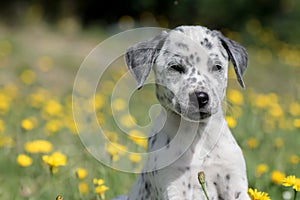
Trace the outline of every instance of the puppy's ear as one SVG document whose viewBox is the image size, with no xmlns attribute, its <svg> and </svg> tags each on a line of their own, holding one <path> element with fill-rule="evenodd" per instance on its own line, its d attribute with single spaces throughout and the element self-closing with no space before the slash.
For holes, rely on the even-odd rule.
<svg viewBox="0 0 300 200">
<path fill-rule="evenodd" d="M 228 54 L 231 61 L 232 61 L 237 78 L 238 81 L 240 85 L 244 88 L 245 88 L 245 85 L 243 80 L 242 77 L 247 67 L 248 57 L 248 55 L 245 48 L 238 43 L 226 37 L 221 33 L 218 31 L 214 31 L 214 32 L 219 38 L 222 44 L 222 45 L 226 50 Z"/>
<path fill-rule="evenodd" d="M 141 42 L 135 45 L 128 48 L 125 54 L 125 57 L 127 65 L 131 73 L 136 80 L 138 84 L 138 89 L 140 89 L 149 75 L 152 67 L 155 62 L 155 60 L 164 43 L 167 34 L 164 30 L 161 34 L 149 40 Z"/>
</svg>

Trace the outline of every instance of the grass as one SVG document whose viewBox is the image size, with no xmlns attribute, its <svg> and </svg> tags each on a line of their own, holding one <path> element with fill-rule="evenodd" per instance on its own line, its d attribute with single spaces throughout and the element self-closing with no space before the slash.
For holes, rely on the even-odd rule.
<svg viewBox="0 0 300 200">
<path fill-rule="evenodd" d="M 118 194 L 127 193 L 135 179 L 137 175 L 118 171 L 104 165 L 91 156 L 78 137 L 73 120 L 71 100 L 72 89 L 76 73 L 82 61 L 92 48 L 105 38 L 101 31 L 92 32 L 79 30 L 67 31 L 40 24 L 14 28 L 0 25 L 0 198 L 22 200 L 54 199 L 60 194 L 66 199 L 96 199 L 97 195 L 94 190 L 98 185 L 93 183 L 93 178 L 104 179 L 103 185 L 110 187 L 105 193 L 106 199 L 110 199 Z M 293 195 L 292 189 L 275 183 L 271 176 L 275 169 L 285 174 L 300 176 L 298 139 L 299 135 L 300 120 L 300 84 L 298 78 L 300 74 L 299 46 L 284 43 L 271 36 L 269 40 L 265 39 L 248 46 L 250 63 L 245 78 L 247 89 L 242 91 L 237 84 L 232 69 L 229 73 L 229 84 L 228 97 L 226 101 L 226 114 L 231 120 L 230 124 L 234 135 L 243 150 L 247 163 L 249 186 L 269 193 L 272 199 L 282 199 L 283 192 L 288 191 Z M 98 100 L 97 115 L 99 121 L 110 138 L 123 145 L 131 144 L 130 148 L 141 152 L 145 149 L 137 142 L 128 141 L 113 119 L 110 106 L 112 88 L 119 78 L 126 70 L 124 63 L 116 61 L 105 73 L 101 80 L 97 89 Z M 149 85 L 134 94 L 129 105 L 130 112 L 139 125 L 146 125 L 151 121 L 147 115 L 150 107 L 157 102 L 153 92 L 153 86 Z M 47 163 L 43 162 L 42 157 L 56 151 L 61 152 L 66 158 L 66 165 L 58 166 L 52 171 Z M 26 143 L 38 139 L 46 140 L 52 144 L 52 148 L 44 152 L 30 153 L 23 147 Z M 261 38 L 256 35 L 272 34 L 263 29 L 259 32 L 251 33 L 244 33 L 237 38 L 247 38 L 248 43 L 251 44 L 251 38 Z M 32 162 L 29 166 L 23 168 L 16 158 L 21 154 L 29 156 Z M 88 173 L 86 177 L 80 178 L 76 174 L 78 168 L 83 168 Z M 105 152 L 106 157 L 118 160 L 113 153 Z M 237 33 L 229 32 L 226 34 L 237 37 Z M 135 126 L 129 126 L 128 130 L 136 130 Z M 129 159 L 124 155 L 116 155 L 122 158 Z M 125 120 L 123 125 L 128 126 L 129 122 Z M 132 162 L 132 167 L 137 166 Z"/>
</svg>

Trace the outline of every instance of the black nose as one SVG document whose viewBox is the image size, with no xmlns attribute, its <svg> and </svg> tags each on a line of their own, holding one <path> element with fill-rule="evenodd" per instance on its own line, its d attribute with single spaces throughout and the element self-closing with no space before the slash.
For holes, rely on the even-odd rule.
<svg viewBox="0 0 300 200">
<path fill-rule="evenodd" d="M 196 91 L 197 92 L 193 92 L 195 93 L 190 95 L 190 99 L 193 105 L 199 108 L 203 108 L 204 107 L 208 104 L 209 100 L 209 98 L 208 94 L 204 92 L 200 92 Z"/>
</svg>

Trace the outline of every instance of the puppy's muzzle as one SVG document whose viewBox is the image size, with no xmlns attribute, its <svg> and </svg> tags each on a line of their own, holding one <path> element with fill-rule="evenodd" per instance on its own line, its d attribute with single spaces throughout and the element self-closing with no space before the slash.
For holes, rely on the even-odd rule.
<svg viewBox="0 0 300 200">
<path fill-rule="evenodd" d="M 199 109 L 199 110 L 204 108 L 208 105 L 209 101 L 209 96 L 206 92 L 200 91 L 196 91 L 192 93 L 189 96 L 190 101 L 191 105 L 197 109 Z"/>
</svg>

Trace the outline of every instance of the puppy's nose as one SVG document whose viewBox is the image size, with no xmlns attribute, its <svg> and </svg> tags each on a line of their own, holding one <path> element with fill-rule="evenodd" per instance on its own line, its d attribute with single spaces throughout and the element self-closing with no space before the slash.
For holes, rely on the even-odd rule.
<svg viewBox="0 0 300 200">
<path fill-rule="evenodd" d="M 207 93 L 205 92 L 200 92 L 196 91 L 192 94 L 190 94 L 190 99 L 193 105 L 199 108 L 201 108 L 205 107 L 208 103 L 209 101 L 209 97 Z"/>
</svg>

